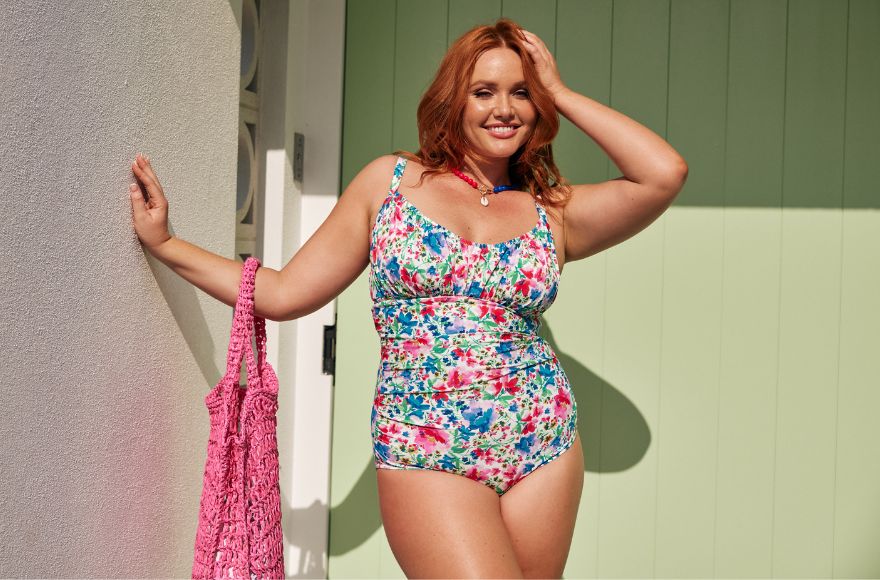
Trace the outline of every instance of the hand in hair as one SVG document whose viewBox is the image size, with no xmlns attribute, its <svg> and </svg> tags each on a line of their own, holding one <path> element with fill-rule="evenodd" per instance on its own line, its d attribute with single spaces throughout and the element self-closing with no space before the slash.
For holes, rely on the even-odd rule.
<svg viewBox="0 0 880 580">
<path fill-rule="evenodd" d="M 520 30 L 524 39 L 524 45 L 532 59 L 540 79 L 545 88 L 555 97 L 566 88 L 562 81 L 554 58 L 552 54 L 540 38 L 534 34 L 521 28 Z"/>
</svg>

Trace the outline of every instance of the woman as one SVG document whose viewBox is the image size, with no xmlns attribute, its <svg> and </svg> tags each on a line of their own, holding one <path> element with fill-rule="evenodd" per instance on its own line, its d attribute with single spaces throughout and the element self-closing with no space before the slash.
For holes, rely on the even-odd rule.
<svg viewBox="0 0 880 580">
<path fill-rule="evenodd" d="M 281 271 L 261 267 L 256 277 L 255 308 L 257 315 L 273 320 L 291 320 L 313 312 L 336 297 L 369 265 L 374 320 L 383 345 L 371 422 L 381 515 L 391 548 L 407 577 L 561 577 L 568 555 L 582 488 L 584 467 L 575 402 L 567 379 L 548 343 L 536 335 L 540 315 L 554 300 L 562 264 L 595 254 L 634 235 L 655 220 L 669 206 L 686 179 L 687 167 L 681 156 L 659 136 L 633 120 L 565 87 L 550 52 L 539 38 L 506 19 L 467 32 L 450 48 L 418 109 L 420 151 L 372 160 L 351 182 L 324 223 Z M 132 167 L 145 192 L 132 183 L 131 196 L 135 228 L 145 248 L 183 277 L 227 305 L 235 304 L 242 264 L 213 254 L 168 234 L 166 199 L 148 159 L 139 155 Z M 554 164 L 550 143 L 558 129 L 558 111 L 602 147 L 624 175 L 604 183 L 567 185 Z"/>
</svg>

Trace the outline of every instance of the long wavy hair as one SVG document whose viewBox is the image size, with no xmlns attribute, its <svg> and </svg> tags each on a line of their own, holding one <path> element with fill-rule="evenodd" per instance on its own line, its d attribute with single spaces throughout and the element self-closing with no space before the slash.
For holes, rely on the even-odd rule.
<svg viewBox="0 0 880 580">
<path fill-rule="evenodd" d="M 551 142 L 559 131 L 559 119 L 553 99 L 541 82 L 530 56 L 524 46 L 519 26 L 513 20 L 501 18 L 493 24 L 474 27 L 456 40 L 445 55 L 432 82 L 423 95 L 417 110 L 419 148 L 417 152 L 399 151 L 395 153 L 423 164 L 426 169 L 422 176 L 440 173 L 463 167 L 466 155 L 475 159 L 483 158 L 471 148 L 464 135 L 462 121 L 469 94 L 468 87 L 476 62 L 483 53 L 494 48 L 509 48 L 519 55 L 529 96 L 537 111 L 535 126 L 528 140 L 509 159 L 509 173 L 513 183 L 525 188 L 532 194 L 550 205 L 564 204 L 571 195 L 569 185 L 562 177 L 554 161 Z"/>
</svg>

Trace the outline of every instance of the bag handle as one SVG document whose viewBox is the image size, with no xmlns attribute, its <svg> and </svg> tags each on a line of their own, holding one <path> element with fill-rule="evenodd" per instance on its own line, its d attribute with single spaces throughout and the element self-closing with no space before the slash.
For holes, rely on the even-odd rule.
<svg viewBox="0 0 880 580">
<path fill-rule="evenodd" d="M 244 263 L 234 314 L 234 318 L 227 357 L 227 369 L 224 382 L 237 384 L 237 380 L 241 365 L 242 358 L 246 353 L 248 376 L 259 376 L 266 358 L 266 347 L 265 318 L 254 316 L 254 292 L 256 272 L 261 263 L 259 259 L 250 256 Z M 254 361 L 253 350 L 251 344 L 251 334 L 256 326 L 257 361 Z"/>
</svg>

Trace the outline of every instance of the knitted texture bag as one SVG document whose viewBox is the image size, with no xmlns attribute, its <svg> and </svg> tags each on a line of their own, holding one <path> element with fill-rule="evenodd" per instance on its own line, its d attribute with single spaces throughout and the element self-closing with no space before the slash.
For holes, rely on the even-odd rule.
<svg viewBox="0 0 880 580">
<path fill-rule="evenodd" d="M 210 420 L 210 430 L 201 499 L 192 573 L 193 579 L 284 578 L 276 422 L 278 383 L 275 372 L 266 360 L 265 320 L 254 315 L 254 281 L 260 261 L 251 257 L 244 262 L 227 357 L 227 373 L 205 398 Z M 239 381 L 242 358 L 247 355 L 247 389 L 240 388 Z M 255 362 L 251 339 L 255 327 L 257 357 Z"/>
</svg>

